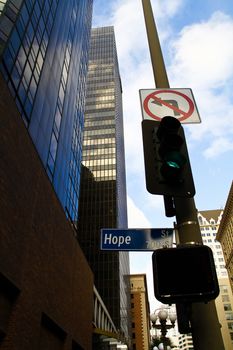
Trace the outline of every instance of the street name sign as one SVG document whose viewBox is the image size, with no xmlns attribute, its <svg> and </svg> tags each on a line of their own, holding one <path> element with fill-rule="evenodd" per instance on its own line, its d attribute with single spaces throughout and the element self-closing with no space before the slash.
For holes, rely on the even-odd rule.
<svg viewBox="0 0 233 350">
<path fill-rule="evenodd" d="M 191 89 L 187 88 L 172 89 L 164 88 L 162 89 L 143 89 L 139 90 L 142 112 L 143 119 L 155 120 L 156 121 L 161 121 L 162 118 L 166 116 L 172 116 L 178 119 L 182 123 L 200 123 L 201 121 L 197 107 L 194 98 L 193 94 Z"/>
<path fill-rule="evenodd" d="M 173 228 L 152 228 L 150 229 L 101 229 L 101 250 L 115 250 L 124 251 L 122 250 L 131 251 L 153 251 L 160 248 L 165 247 L 172 247 L 173 239 Z"/>
</svg>

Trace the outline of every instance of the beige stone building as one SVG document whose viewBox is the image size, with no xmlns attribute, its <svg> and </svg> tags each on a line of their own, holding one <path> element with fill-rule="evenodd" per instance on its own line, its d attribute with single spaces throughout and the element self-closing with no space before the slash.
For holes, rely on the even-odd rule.
<svg viewBox="0 0 233 350">
<path fill-rule="evenodd" d="M 132 350 L 148 350 L 150 345 L 150 311 L 149 306 L 147 285 L 146 274 L 134 274 L 130 275 L 131 297 L 132 326 Z"/>
<path fill-rule="evenodd" d="M 202 235 L 203 243 L 211 248 L 213 252 L 216 269 L 220 290 L 220 294 L 215 300 L 218 317 L 219 321 L 221 325 L 221 330 L 224 343 L 225 350 L 233 350 L 233 298 L 229 279 L 224 258 L 222 247 L 220 243 L 217 239 L 219 235 L 218 232 L 219 226 L 222 226 L 221 221 L 224 217 L 223 210 L 208 210 L 206 211 L 200 211 L 198 214 L 198 218 Z"/>
<path fill-rule="evenodd" d="M 224 210 L 221 222 L 218 231 L 217 236 L 217 240 L 219 240 L 222 246 L 223 251 L 225 260 L 226 268 L 228 272 L 230 282 L 232 291 L 233 293 L 233 183 L 232 183 L 226 204 Z"/>
</svg>

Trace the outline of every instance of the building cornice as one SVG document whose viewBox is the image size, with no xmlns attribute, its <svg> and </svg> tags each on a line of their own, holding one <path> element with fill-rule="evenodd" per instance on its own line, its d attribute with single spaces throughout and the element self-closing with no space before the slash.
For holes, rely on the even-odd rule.
<svg viewBox="0 0 233 350">
<path fill-rule="evenodd" d="M 217 234 L 217 239 L 220 240 L 221 238 L 226 225 L 227 225 L 229 221 L 229 217 L 231 214 L 233 210 L 233 182 L 232 182 L 230 190 L 228 196 L 223 213 L 223 215 L 220 224 Z"/>
</svg>

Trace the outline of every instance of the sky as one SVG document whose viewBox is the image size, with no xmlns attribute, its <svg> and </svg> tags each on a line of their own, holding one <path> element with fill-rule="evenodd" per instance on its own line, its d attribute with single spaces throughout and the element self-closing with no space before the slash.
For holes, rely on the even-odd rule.
<svg viewBox="0 0 233 350">
<path fill-rule="evenodd" d="M 198 210 L 224 209 L 232 181 L 233 167 L 233 38 L 233 0 L 168 0 L 151 0 L 152 7 L 169 80 L 170 88 L 192 88 L 195 100 L 202 123 L 185 124 L 184 127 L 196 190 L 195 203 Z M 155 85 L 149 51 L 141 0 L 94 0 L 93 27 L 114 26 L 119 64 L 123 90 L 123 104 L 125 147 L 128 215 L 128 228 L 161 228 L 172 227 L 176 217 L 168 218 L 164 214 L 163 196 L 149 194 L 146 189 L 141 127 L 142 115 L 139 94 L 139 89 L 153 89 Z M 146 273 L 151 312 L 159 305 L 153 294 L 153 284 L 151 252 L 130 252 L 130 273 Z"/>
</svg>

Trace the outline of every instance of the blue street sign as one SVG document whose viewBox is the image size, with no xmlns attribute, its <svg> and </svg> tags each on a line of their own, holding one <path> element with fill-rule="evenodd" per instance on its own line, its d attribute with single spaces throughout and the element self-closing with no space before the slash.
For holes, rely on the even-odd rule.
<svg viewBox="0 0 233 350">
<path fill-rule="evenodd" d="M 169 228 L 157 228 L 155 229 L 101 229 L 101 250 L 117 250 L 121 251 L 125 250 L 130 251 L 152 251 L 164 247 L 171 247 L 173 240 L 173 229 Z"/>
</svg>

